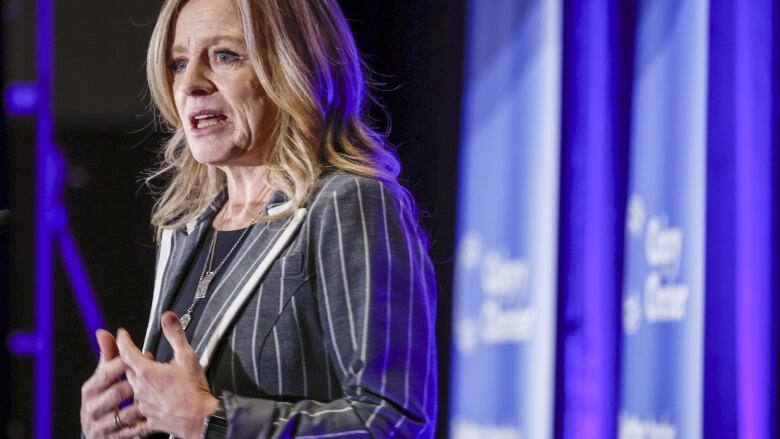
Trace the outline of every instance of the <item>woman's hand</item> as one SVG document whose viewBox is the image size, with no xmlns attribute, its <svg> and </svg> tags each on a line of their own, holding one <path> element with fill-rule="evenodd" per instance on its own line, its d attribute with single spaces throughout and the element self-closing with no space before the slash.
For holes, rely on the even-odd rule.
<svg viewBox="0 0 780 439">
<path fill-rule="evenodd" d="M 137 405 L 133 404 L 118 411 L 118 406 L 123 401 L 131 398 L 133 394 L 130 384 L 121 378 L 126 369 L 125 363 L 118 356 L 117 346 L 114 337 L 108 332 L 101 329 L 96 332 L 96 336 L 100 349 L 100 357 L 97 368 L 91 377 L 83 384 L 81 394 L 81 406 L 80 417 L 82 430 L 86 438 L 130 438 L 134 436 L 132 426 L 142 419 Z M 119 423 L 117 423 L 115 416 L 118 416 Z"/>
<path fill-rule="evenodd" d="M 203 370 L 200 365 L 196 354 L 188 342 L 175 313 L 168 311 L 161 316 L 163 333 L 173 349 L 174 357 L 169 363 L 157 363 L 144 356 L 131 339 L 126 330 L 118 330 L 117 343 L 120 357 L 127 365 L 127 378 L 135 395 L 135 399 L 140 411 L 146 418 L 139 428 L 138 434 L 143 435 L 158 431 L 165 432 L 181 438 L 196 438 L 200 436 L 204 419 L 216 410 L 219 401 L 211 393 Z"/>
</svg>

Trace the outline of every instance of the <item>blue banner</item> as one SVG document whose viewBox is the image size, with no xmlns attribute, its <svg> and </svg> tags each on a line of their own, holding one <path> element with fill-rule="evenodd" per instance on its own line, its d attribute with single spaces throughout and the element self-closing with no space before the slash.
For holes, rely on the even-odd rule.
<svg viewBox="0 0 780 439">
<path fill-rule="evenodd" d="M 560 132 L 561 2 L 548 0 L 470 1 L 468 8 L 468 46 L 461 163 L 458 245 L 455 285 L 450 430 L 453 438 L 547 438 L 553 435 L 556 282 Z"/>
<path fill-rule="evenodd" d="M 701 438 L 702 414 L 703 336 L 705 238 L 705 192 L 708 25 L 708 0 L 644 0 L 637 3 L 637 15 L 629 185 L 624 268 L 621 394 L 618 436 L 623 439 L 668 438 Z"/>
</svg>

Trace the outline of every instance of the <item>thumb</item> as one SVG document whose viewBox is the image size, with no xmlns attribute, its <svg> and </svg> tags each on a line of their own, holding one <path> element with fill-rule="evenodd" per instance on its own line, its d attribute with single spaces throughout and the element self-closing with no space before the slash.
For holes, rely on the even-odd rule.
<svg viewBox="0 0 780 439">
<path fill-rule="evenodd" d="M 188 341 L 178 318 L 174 312 L 168 311 L 161 316 L 161 321 L 163 332 L 173 351 L 175 361 L 180 364 L 189 364 L 190 360 L 189 356 L 194 352 Z"/>
<path fill-rule="evenodd" d="M 104 362 L 112 359 L 118 356 L 119 354 L 115 338 L 110 332 L 102 329 L 98 329 L 95 334 L 100 350 L 100 362 Z"/>
</svg>

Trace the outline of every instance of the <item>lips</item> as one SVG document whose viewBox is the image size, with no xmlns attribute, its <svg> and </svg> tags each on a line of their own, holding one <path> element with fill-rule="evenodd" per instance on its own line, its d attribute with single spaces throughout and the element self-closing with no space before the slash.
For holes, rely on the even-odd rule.
<svg viewBox="0 0 780 439">
<path fill-rule="evenodd" d="M 226 115 L 215 109 L 203 109 L 189 114 L 189 119 L 191 126 L 194 130 L 199 130 L 208 128 L 217 125 L 225 123 L 228 119 Z"/>
</svg>

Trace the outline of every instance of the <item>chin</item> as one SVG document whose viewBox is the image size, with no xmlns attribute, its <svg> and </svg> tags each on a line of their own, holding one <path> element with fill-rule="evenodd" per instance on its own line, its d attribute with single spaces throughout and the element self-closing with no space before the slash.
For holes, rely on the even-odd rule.
<svg viewBox="0 0 780 439">
<path fill-rule="evenodd" d="M 238 139 L 234 137 L 229 139 L 221 138 L 218 136 L 208 136 L 207 138 L 195 136 L 191 137 L 187 135 L 187 141 L 189 149 L 195 160 L 202 164 L 217 166 L 223 165 L 226 166 L 231 165 L 238 166 L 259 165 L 263 162 L 261 157 L 258 157 L 259 150 L 252 150 L 245 146 L 243 139 Z"/>
<path fill-rule="evenodd" d="M 198 163 L 205 165 L 217 166 L 226 165 L 231 165 L 231 160 L 220 157 L 208 156 L 198 156 L 193 154 L 193 156 Z"/>
<path fill-rule="evenodd" d="M 224 164 L 230 160 L 230 155 L 220 147 L 216 147 L 212 144 L 208 146 L 204 145 L 197 145 L 201 142 L 194 142 L 195 144 L 190 143 L 189 145 L 190 151 L 196 161 L 202 164 L 213 165 L 217 165 Z"/>
</svg>

